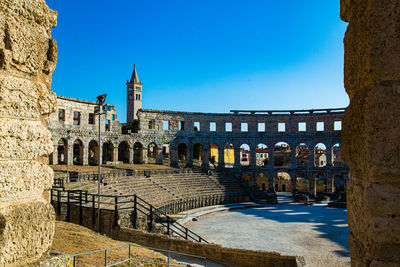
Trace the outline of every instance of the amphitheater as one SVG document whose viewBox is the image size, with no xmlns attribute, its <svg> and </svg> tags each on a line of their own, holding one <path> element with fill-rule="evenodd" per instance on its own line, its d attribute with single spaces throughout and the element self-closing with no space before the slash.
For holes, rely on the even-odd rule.
<svg viewBox="0 0 400 267">
<path fill-rule="evenodd" d="M 350 231 L 348 240 L 352 266 L 399 266 L 399 223 L 398 186 L 399 168 L 398 117 L 400 105 L 398 25 L 399 1 L 341 1 L 341 18 L 349 23 L 345 39 L 345 86 L 350 98 L 350 107 L 312 110 L 232 110 L 225 114 L 166 111 L 142 109 L 143 82 L 139 80 L 136 67 L 126 84 L 127 100 L 127 124 L 118 122 L 115 106 L 59 96 L 51 92 L 51 76 L 57 63 L 57 44 L 51 37 L 51 28 L 56 26 L 57 14 L 48 8 L 43 0 L 7 0 L 0 2 L 0 31 L 2 35 L 0 47 L 0 87 L 1 105 L 0 166 L 1 170 L 0 215 L 0 265 L 9 266 L 37 265 L 48 253 L 54 234 L 54 217 L 91 228 L 116 239 L 199 256 L 230 266 L 299 266 L 305 262 L 297 255 L 283 255 L 279 253 L 226 247 L 211 243 L 210 239 L 189 229 L 184 222 L 185 212 L 213 207 L 230 207 L 238 203 L 267 206 L 277 203 L 277 191 L 288 191 L 305 205 L 337 198 L 345 200 L 343 191 L 347 191 L 348 222 Z M 101 177 L 97 172 L 79 171 L 100 164 L 103 168 Z M 53 175 L 48 163 L 56 170 Z"/>
</svg>

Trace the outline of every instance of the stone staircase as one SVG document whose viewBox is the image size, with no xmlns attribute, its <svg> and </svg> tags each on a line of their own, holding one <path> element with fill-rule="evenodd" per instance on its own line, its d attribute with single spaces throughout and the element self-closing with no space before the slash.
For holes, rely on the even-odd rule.
<svg viewBox="0 0 400 267">
<path fill-rule="evenodd" d="M 216 173 L 210 176 L 200 172 L 181 173 L 177 172 L 166 174 L 156 174 L 148 176 L 129 176 L 110 178 L 104 178 L 104 182 L 101 186 L 101 195 L 108 195 L 118 196 L 129 195 L 137 195 L 151 204 L 156 207 L 160 207 L 164 205 L 184 199 L 206 196 L 220 195 L 224 196 L 228 195 L 239 194 L 246 195 L 245 191 L 241 187 L 239 181 L 222 173 Z M 70 183 L 66 185 L 66 190 L 86 190 L 90 193 L 97 194 L 97 181 L 89 181 Z"/>
</svg>

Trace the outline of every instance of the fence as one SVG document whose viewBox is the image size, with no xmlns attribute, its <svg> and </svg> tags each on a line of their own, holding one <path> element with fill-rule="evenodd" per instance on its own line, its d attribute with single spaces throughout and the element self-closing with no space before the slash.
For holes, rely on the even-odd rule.
<svg viewBox="0 0 400 267">
<path fill-rule="evenodd" d="M 163 212 L 136 195 L 115 196 L 105 195 L 100 196 L 101 203 L 99 203 L 98 195 L 90 194 L 86 191 L 80 190 L 70 190 L 66 191 L 55 189 L 51 189 L 51 201 L 54 206 L 58 216 L 62 217 L 68 222 L 72 221 L 95 229 L 98 215 L 101 219 L 99 228 L 112 234 L 119 226 L 120 214 L 129 210 L 131 226 L 136 229 L 138 228 L 138 220 L 139 216 L 144 216 L 147 220 L 147 225 L 146 229 L 150 232 L 154 230 L 156 222 L 161 229 L 165 230 L 164 234 L 177 236 L 189 240 L 208 243 L 207 241 L 187 228 L 180 224 Z M 100 213 L 105 213 L 102 218 L 101 214 L 97 214 L 99 205 L 101 209 Z M 111 224 L 105 227 L 105 223 Z"/>
<path fill-rule="evenodd" d="M 73 258 L 73 265 L 74 267 L 78 266 L 78 257 L 90 254 L 97 253 L 104 253 L 104 266 L 107 267 L 115 266 L 127 262 L 130 267 L 132 262 L 147 263 L 168 266 L 187 266 L 186 264 L 182 265 L 171 263 L 172 256 L 184 256 L 182 257 L 193 259 L 197 261 L 197 264 L 202 264 L 203 266 L 207 266 L 207 258 L 199 256 L 172 251 L 155 248 L 137 245 L 130 243 L 129 244 L 103 249 L 71 255 Z M 158 262 L 145 260 L 134 257 L 132 252 L 135 247 L 150 249 L 154 251 L 160 252 L 167 256 L 167 262 Z M 110 250 L 120 250 L 124 248 L 128 248 L 128 257 L 123 259 L 119 261 L 110 263 L 108 257 Z"/>
</svg>

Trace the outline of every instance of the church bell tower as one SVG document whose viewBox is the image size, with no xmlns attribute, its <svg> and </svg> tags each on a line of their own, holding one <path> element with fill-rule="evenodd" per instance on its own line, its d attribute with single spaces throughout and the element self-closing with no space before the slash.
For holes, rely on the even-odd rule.
<svg viewBox="0 0 400 267">
<path fill-rule="evenodd" d="M 127 86 L 127 123 L 133 123 L 135 119 L 136 120 L 138 119 L 137 115 L 137 111 L 142 108 L 142 85 L 143 85 L 142 81 L 139 81 L 135 65 L 134 66 L 134 67 L 132 75 L 130 81 L 128 80 L 126 84 Z"/>
</svg>

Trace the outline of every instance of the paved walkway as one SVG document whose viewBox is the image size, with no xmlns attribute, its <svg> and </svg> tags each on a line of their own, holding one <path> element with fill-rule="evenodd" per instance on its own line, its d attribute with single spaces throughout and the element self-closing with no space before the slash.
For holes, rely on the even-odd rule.
<svg viewBox="0 0 400 267">
<path fill-rule="evenodd" d="M 186 224 L 190 229 L 204 238 L 208 241 L 229 247 L 258 250 L 275 251 L 282 254 L 303 256 L 307 266 L 350 266 L 348 239 L 347 210 L 334 208 L 327 208 L 325 204 L 316 204 L 312 206 L 308 206 L 292 202 L 288 194 L 282 193 L 277 195 L 279 204 L 275 205 L 250 207 L 251 208 L 227 210 L 200 217 L 195 221 Z M 201 210 L 197 213 L 193 211 L 189 212 L 189 216 L 203 215 L 213 211 L 211 208 Z M 216 210 L 222 209 L 219 206 Z"/>
</svg>

